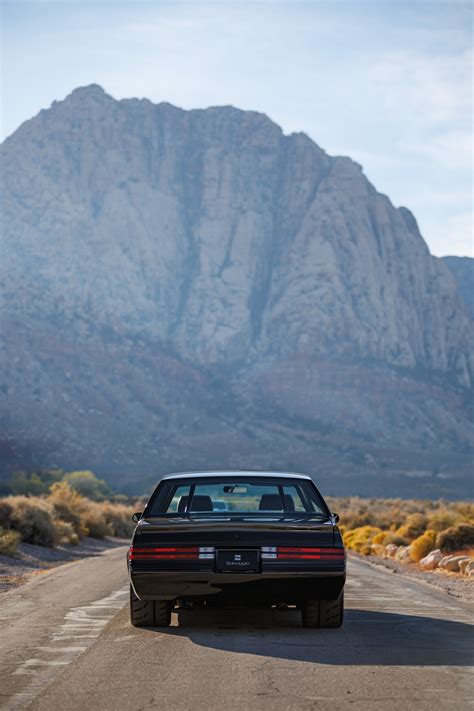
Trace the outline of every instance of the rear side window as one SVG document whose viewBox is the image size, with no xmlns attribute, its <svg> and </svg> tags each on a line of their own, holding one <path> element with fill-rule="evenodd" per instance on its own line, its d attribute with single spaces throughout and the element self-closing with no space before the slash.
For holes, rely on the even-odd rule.
<svg viewBox="0 0 474 711">
<path fill-rule="evenodd" d="M 300 492 L 297 487 L 293 486 L 284 486 L 283 488 L 285 496 L 290 498 L 292 502 L 292 507 L 294 511 L 300 512 L 304 512 L 307 510 L 306 508 Z"/>
<path fill-rule="evenodd" d="M 222 516 L 240 514 L 256 515 L 295 514 L 311 514 L 327 516 L 328 510 L 312 483 L 307 480 L 274 480 L 267 478 L 237 479 L 217 478 L 207 479 L 171 480 L 162 482 L 148 504 L 144 516 L 173 515 L 188 515 L 194 513 Z"/>
<path fill-rule="evenodd" d="M 174 492 L 171 501 L 170 501 L 167 509 L 167 513 L 174 513 L 178 512 L 179 504 L 183 499 L 183 497 L 189 496 L 190 485 L 184 485 L 182 486 L 178 486 Z"/>
</svg>

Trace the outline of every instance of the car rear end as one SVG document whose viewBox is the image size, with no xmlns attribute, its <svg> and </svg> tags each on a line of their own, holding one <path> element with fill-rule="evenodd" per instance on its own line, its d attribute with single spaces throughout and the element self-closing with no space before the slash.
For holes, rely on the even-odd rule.
<svg viewBox="0 0 474 711">
<path fill-rule="evenodd" d="M 289 604 L 304 608 L 308 601 L 333 601 L 341 599 L 345 578 L 345 554 L 341 536 L 335 521 L 311 480 L 294 477 L 290 484 L 286 476 L 224 475 L 198 476 L 163 482 L 164 491 L 158 487 L 137 526 L 129 553 L 129 569 L 133 595 L 140 601 L 157 601 L 172 605 L 178 602 L 224 603 L 229 601 L 250 604 Z M 227 510 L 209 511 L 213 497 L 226 500 Z"/>
</svg>

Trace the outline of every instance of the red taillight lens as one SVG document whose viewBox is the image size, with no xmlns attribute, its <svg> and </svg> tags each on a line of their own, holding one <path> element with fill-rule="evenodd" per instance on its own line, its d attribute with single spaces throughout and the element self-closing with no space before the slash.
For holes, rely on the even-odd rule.
<svg viewBox="0 0 474 711">
<path fill-rule="evenodd" d="M 291 560 L 344 560 L 345 556 L 344 549 L 340 548 L 318 547 L 277 547 L 276 556 L 279 561 L 284 559 Z"/>
<path fill-rule="evenodd" d="M 131 546 L 129 557 L 130 560 L 164 560 L 199 559 L 199 547 L 141 547 Z"/>
<path fill-rule="evenodd" d="M 131 545 L 129 552 L 129 561 L 138 560 L 208 560 L 214 558 L 214 547 L 183 546 L 167 546 L 153 547 L 151 546 L 141 547 Z"/>
</svg>

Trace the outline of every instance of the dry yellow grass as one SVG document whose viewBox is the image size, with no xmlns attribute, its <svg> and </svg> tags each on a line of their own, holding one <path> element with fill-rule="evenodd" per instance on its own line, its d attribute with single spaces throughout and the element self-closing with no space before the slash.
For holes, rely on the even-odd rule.
<svg viewBox="0 0 474 711">
<path fill-rule="evenodd" d="M 373 554 L 378 546 L 393 543 L 397 545 L 410 545 L 410 558 L 416 562 L 436 547 L 446 552 L 474 547 L 474 505 L 469 502 L 454 502 L 425 500 L 379 499 L 363 499 L 359 497 L 328 497 L 330 509 L 338 512 L 341 518 L 341 526 L 345 544 L 348 548 L 367 555 Z"/>
<path fill-rule="evenodd" d="M 67 483 L 63 481 L 52 484 L 48 496 L 11 496 L 0 499 L 0 525 L 4 549 L 14 550 L 13 540 L 51 547 L 59 543 L 77 544 L 80 538 L 87 536 L 103 538 L 107 535 L 125 537 L 131 535 L 134 523 L 130 520 L 135 507 L 107 501 L 101 502 L 92 501 L 81 495 Z"/>
</svg>

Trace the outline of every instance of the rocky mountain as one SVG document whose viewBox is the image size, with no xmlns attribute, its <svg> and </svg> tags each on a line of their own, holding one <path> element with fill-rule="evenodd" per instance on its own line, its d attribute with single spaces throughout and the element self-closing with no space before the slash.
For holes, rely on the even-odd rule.
<svg viewBox="0 0 474 711">
<path fill-rule="evenodd" d="M 168 104 L 135 99 L 116 101 L 94 84 L 77 90 L 21 126 L 2 146 L 2 335 L 3 449 L 4 476 L 16 467 L 59 465 L 68 468 L 90 468 L 124 486 L 171 469 L 218 467 L 273 467 L 309 470 L 332 492 L 393 493 L 420 491 L 429 494 L 463 491 L 470 465 L 474 433 L 469 407 L 474 372 L 473 329 L 447 265 L 431 256 L 408 209 L 396 208 L 367 181 L 360 166 L 346 157 L 330 157 L 304 134 L 286 135 L 266 116 L 229 107 L 184 111 Z"/>
<path fill-rule="evenodd" d="M 459 292 L 470 316 L 474 321 L 474 259 L 468 257 L 447 256 L 442 258 L 442 260 L 450 270 L 457 284 Z"/>
</svg>

